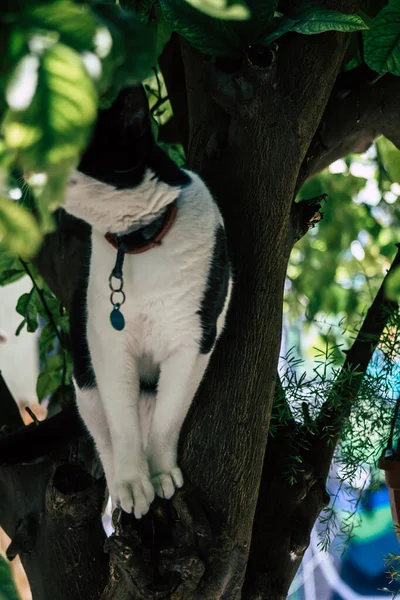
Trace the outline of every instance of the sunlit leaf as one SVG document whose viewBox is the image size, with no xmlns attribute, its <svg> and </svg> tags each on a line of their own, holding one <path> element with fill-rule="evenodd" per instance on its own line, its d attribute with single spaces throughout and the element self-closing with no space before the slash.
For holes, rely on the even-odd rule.
<svg viewBox="0 0 400 600">
<path fill-rule="evenodd" d="M 50 165 L 77 159 L 78 154 L 85 145 L 96 115 L 97 97 L 94 87 L 85 70 L 78 54 L 63 44 L 55 44 L 43 52 L 39 67 L 37 89 L 32 102 L 27 110 L 21 111 L 10 109 L 6 117 L 4 131 L 6 141 L 9 147 L 18 150 L 26 168 L 35 171 L 47 169 Z"/>
<path fill-rule="evenodd" d="M 332 30 L 344 32 L 349 32 L 366 29 L 367 25 L 359 15 L 343 13 L 339 11 L 331 10 L 315 5 L 302 8 L 295 12 L 295 19 L 298 21 L 292 30 L 306 35 L 316 34 Z"/>
<path fill-rule="evenodd" d="M 241 49 L 242 43 L 240 39 L 234 32 L 229 22 L 212 18 L 194 8 L 184 0 L 160 0 L 160 4 L 162 8 L 166 21 L 171 30 L 175 31 L 187 39 L 192 46 L 203 52 L 214 56 L 225 57 L 229 56 L 233 58 L 241 56 Z"/>
<path fill-rule="evenodd" d="M 35 4 L 31 9 L 23 12 L 19 21 L 19 26 L 24 27 L 31 37 L 30 45 L 39 47 L 46 41 L 40 37 L 47 32 L 57 32 L 59 41 L 77 51 L 95 51 L 95 38 L 97 27 L 96 19 L 86 4 L 77 4 L 69 0 L 58 0 L 49 4 Z"/>
<path fill-rule="evenodd" d="M 33 256 L 37 251 L 41 241 L 41 234 L 35 219 L 26 209 L 9 199 L 0 197 L 0 242 L 3 247 L 16 254 L 24 256 Z"/>
<path fill-rule="evenodd" d="M 400 75 L 400 0 L 391 0 L 388 5 L 383 8 L 371 22 L 369 31 L 365 35 L 365 61 L 369 67 L 380 73 L 390 72 L 396 75 Z"/>
<path fill-rule="evenodd" d="M 3 286 L 18 280 L 26 274 L 18 258 L 14 253 L 7 252 L 5 248 L 0 246 L 0 286 Z"/>
<path fill-rule="evenodd" d="M 376 143 L 377 149 L 387 171 L 389 176 L 393 182 L 400 183 L 400 152 L 392 142 L 382 136 Z"/>
<path fill-rule="evenodd" d="M 294 32 L 307 35 L 312 35 L 334 30 L 344 32 L 349 32 L 366 29 L 367 25 L 359 15 L 347 14 L 315 5 L 306 5 L 297 9 L 291 13 L 289 17 L 284 16 L 280 18 L 276 19 L 274 27 L 265 39 L 265 43 L 270 43 L 285 34 L 290 32 Z"/>
<path fill-rule="evenodd" d="M 247 5 L 240 2 L 230 3 L 225 0 L 185 0 L 191 5 L 198 10 L 212 17 L 227 20 L 246 20 L 250 18 L 251 13 Z"/>
</svg>

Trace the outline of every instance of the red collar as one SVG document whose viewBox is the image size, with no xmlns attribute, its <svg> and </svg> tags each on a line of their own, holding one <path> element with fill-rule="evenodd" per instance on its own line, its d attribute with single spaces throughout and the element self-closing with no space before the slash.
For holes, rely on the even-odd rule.
<svg viewBox="0 0 400 600">
<path fill-rule="evenodd" d="M 145 239 L 141 233 L 149 226 L 143 228 L 123 236 L 118 236 L 115 234 L 109 232 L 105 234 L 105 239 L 117 250 L 122 247 L 127 254 L 139 254 L 161 245 L 162 240 L 166 235 L 168 233 L 174 222 L 177 214 L 177 204 L 175 200 L 174 202 L 168 205 L 167 210 L 160 225 L 160 229 L 149 239 Z"/>
</svg>

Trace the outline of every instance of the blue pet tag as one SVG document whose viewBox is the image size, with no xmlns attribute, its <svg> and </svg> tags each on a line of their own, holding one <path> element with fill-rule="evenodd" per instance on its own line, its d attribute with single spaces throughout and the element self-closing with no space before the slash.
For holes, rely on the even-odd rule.
<svg viewBox="0 0 400 600">
<path fill-rule="evenodd" d="M 124 283 L 123 278 L 122 271 L 125 253 L 125 247 L 119 247 L 115 266 L 109 278 L 109 285 L 111 292 L 110 299 L 113 309 L 110 314 L 110 321 L 113 328 L 118 331 L 124 330 L 125 325 L 125 319 L 120 310 L 121 305 L 125 302 L 125 295 L 123 288 Z M 118 287 L 114 287 L 113 278 L 117 279 L 119 282 Z M 119 295 L 118 297 L 119 301 L 114 301 L 115 295 Z"/>
<path fill-rule="evenodd" d="M 114 307 L 110 314 L 110 320 L 113 327 L 115 329 L 119 331 L 123 330 L 125 326 L 125 319 L 123 315 L 119 309 L 119 307 Z"/>
</svg>

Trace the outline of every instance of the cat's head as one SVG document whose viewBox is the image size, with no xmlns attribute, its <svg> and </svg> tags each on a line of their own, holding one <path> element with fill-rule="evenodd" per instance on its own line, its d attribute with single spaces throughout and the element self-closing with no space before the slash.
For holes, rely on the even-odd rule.
<svg viewBox="0 0 400 600">
<path fill-rule="evenodd" d="M 122 90 L 110 108 L 100 111 L 90 143 L 82 158 L 77 171 L 72 175 L 66 192 L 64 207 L 69 213 L 84 220 L 101 232 L 122 233 L 141 220 L 144 216 L 158 211 L 177 197 L 181 187 L 188 183 L 188 177 L 157 145 L 153 136 L 147 97 L 143 86 L 138 85 Z"/>
</svg>

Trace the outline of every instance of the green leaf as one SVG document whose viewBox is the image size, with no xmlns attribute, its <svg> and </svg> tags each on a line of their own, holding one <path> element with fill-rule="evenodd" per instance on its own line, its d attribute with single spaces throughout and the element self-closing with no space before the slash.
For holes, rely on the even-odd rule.
<svg viewBox="0 0 400 600">
<path fill-rule="evenodd" d="M 63 357 L 59 354 L 47 358 L 44 368 L 38 377 L 36 389 L 39 401 L 43 400 L 46 397 L 54 393 L 62 383 L 63 369 Z"/>
<path fill-rule="evenodd" d="M 73 366 L 70 354 L 62 350 L 57 354 L 46 359 L 44 367 L 38 378 L 36 388 L 39 401 L 40 401 L 47 396 L 52 394 L 63 384 L 64 366 L 64 360 L 65 362 L 65 381 L 68 382 L 71 380 Z"/>
<path fill-rule="evenodd" d="M 18 326 L 15 332 L 15 336 L 19 336 L 20 333 L 26 324 L 26 320 L 24 318 Z"/>
<path fill-rule="evenodd" d="M 35 332 L 38 327 L 38 308 L 40 301 L 38 294 L 35 288 L 32 288 L 29 293 L 25 293 L 21 295 L 17 303 L 16 310 L 26 320 L 27 326 L 27 330 L 30 332 Z"/>
<path fill-rule="evenodd" d="M 334 10 L 330 10 L 320 6 L 306 5 L 293 12 L 290 17 L 283 17 L 275 20 L 275 27 L 266 37 L 264 43 L 270 43 L 288 32 L 294 32 L 309 35 L 317 34 L 332 30 L 344 32 L 349 32 L 366 29 L 367 25 L 359 15 L 347 14 Z"/>
<path fill-rule="evenodd" d="M 175 31 L 187 39 L 192 46 L 205 53 L 218 57 L 224 57 L 239 58 L 241 55 L 242 42 L 227 22 L 219 19 L 214 19 L 200 12 L 194 8 L 184 0 L 160 0 L 160 4 L 167 24 L 173 32 Z"/>
<path fill-rule="evenodd" d="M 367 31 L 364 38 L 365 50 L 364 48 L 365 61 L 368 66 L 379 73 L 391 72 L 396 75 L 400 75 L 400 0 L 393 0 L 385 7 L 384 7 L 372 21 L 368 33 Z"/>
<path fill-rule="evenodd" d="M 9 565 L 7 561 L 0 555 L 0 600 L 19 600 L 19 596 L 16 589 L 13 579 L 11 570 Z"/>
<path fill-rule="evenodd" d="M 225 0 L 186 0 L 189 4 L 198 10 L 211 17 L 226 20 L 238 20 L 240 21 L 249 19 L 251 15 L 248 7 L 242 2 L 230 3 Z"/>
<path fill-rule="evenodd" d="M 19 28 L 16 22 L 5 23 L 3 20 L 1 23 L 1 36 L 2 40 L 0 58 L 0 81 L 1 89 L 4 90 L 6 86 L 9 77 L 18 63 L 25 55 L 29 53 L 29 49 L 26 37 L 25 32 Z M 5 108 L 4 96 L 2 95 L 0 103 L 1 109 Z"/>
<path fill-rule="evenodd" d="M 122 88 L 142 81 L 150 72 L 152 67 L 156 64 L 156 42 L 154 30 L 140 21 L 135 13 L 123 9 L 118 5 L 111 5 L 100 2 L 96 2 L 91 6 L 98 21 L 103 27 L 103 36 L 106 32 L 112 39 L 111 50 L 103 60 L 102 90 L 108 90 L 115 95 Z"/>
<path fill-rule="evenodd" d="M 36 55 L 32 54 L 25 58 L 25 64 L 28 58 L 31 62 L 18 72 L 6 91 L 10 109 L 5 117 L 4 128 L 5 139 L 9 147 L 18 152 L 26 170 L 41 171 L 61 163 L 71 166 L 87 143 L 91 128 L 97 113 L 97 95 L 93 85 L 82 63 L 81 58 L 75 51 L 61 43 L 57 43 L 44 50 L 39 59 Z M 21 99 L 25 93 L 26 108 Z M 32 88 L 34 93 L 30 103 Z"/>
<path fill-rule="evenodd" d="M 155 8 L 156 18 L 156 54 L 157 58 L 160 56 L 165 46 L 170 39 L 172 32 L 166 21 L 165 17 L 163 13 L 159 4 L 157 4 Z"/>
<path fill-rule="evenodd" d="M 385 290 L 386 294 L 389 299 L 400 303 L 400 267 L 397 267 L 388 277 L 385 284 Z"/>
<path fill-rule="evenodd" d="M 18 280 L 26 274 L 18 258 L 15 254 L 9 252 L 0 246 L 0 286 L 3 286 Z"/>
<path fill-rule="evenodd" d="M 3 247 L 12 252 L 27 257 L 34 255 L 38 250 L 41 240 L 41 235 L 36 221 L 32 214 L 15 202 L 7 198 L 0 198 L 0 241 Z M 18 273 L 12 273 L 11 276 L 18 275 Z"/>
<path fill-rule="evenodd" d="M 361 17 L 355 14 L 347 14 L 334 10 L 330 10 L 320 6 L 311 6 L 300 10 L 295 14 L 296 20 L 299 19 L 298 23 L 295 26 L 294 31 L 308 35 L 321 33 L 331 30 L 346 32 L 350 32 L 360 30 L 367 29 L 367 26 Z"/>
<path fill-rule="evenodd" d="M 386 170 L 388 175 L 392 182 L 400 183 L 400 152 L 393 143 L 386 138 L 382 137 L 375 142 L 376 144 L 377 150 Z"/>
<path fill-rule="evenodd" d="M 39 352 L 40 360 L 44 362 L 46 359 L 47 354 L 51 352 L 54 348 L 54 344 L 56 340 L 56 333 L 53 326 L 50 324 L 48 324 L 42 329 L 39 341 Z"/>
<path fill-rule="evenodd" d="M 40 373 L 37 380 L 36 391 L 39 402 L 43 400 L 46 397 L 52 394 L 59 388 L 62 383 L 62 373 L 59 371 L 47 371 L 47 370 Z"/>
<path fill-rule="evenodd" d="M 32 42 L 37 44 L 44 43 L 41 35 L 51 32 L 57 32 L 59 41 L 79 52 L 95 51 L 95 39 L 97 28 L 96 20 L 94 16 L 87 5 L 80 5 L 76 4 L 70 0 L 58 0 L 49 4 L 38 4 L 22 14 L 22 18 L 19 21 L 19 26 L 23 27 L 32 37 Z"/>
</svg>

